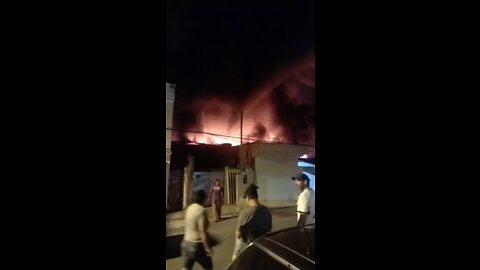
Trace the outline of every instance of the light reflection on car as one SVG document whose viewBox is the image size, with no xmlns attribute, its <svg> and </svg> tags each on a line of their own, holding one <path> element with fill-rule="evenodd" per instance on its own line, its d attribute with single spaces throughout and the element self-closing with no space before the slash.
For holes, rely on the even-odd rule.
<svg viewBox="0 0 480 270">
<path fill-rule="evenodd" d="M 291 228 L 268 234 L 257 239 L 248 246 L 226 269 L 229 270 L 241 270 L 288 269 L 301 269 L 299 270 L 315 269 L 315 224 L 311 224 L 303 226 Z"/>
</svg>

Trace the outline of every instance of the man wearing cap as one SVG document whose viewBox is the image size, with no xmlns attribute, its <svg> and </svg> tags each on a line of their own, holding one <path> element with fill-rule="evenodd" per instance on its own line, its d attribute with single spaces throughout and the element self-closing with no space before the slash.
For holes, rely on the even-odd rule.
<svg viewBox="0 0 480 270">
<path fill-rule="evenodd" d="M 258 200 L 257 185 L 251 184 L 245 191 L 243 197 L 246 200 L 248 207 L 239 213 L 236 231 L 236 241 L 232 260 L 234 260 L 240 253 L 243 249 L 245 245 L 251 243 L 257 238 L 271 231 L 272 227 L 272 217 L 268 208 L 260 204 Z"/>
<path fill-rule="evenodd" d="M 302 173 L 292 177 L 295 182 L 295 184 L 301 193 L 300 194 L 297 201 L 297 226 L 301 226 L 307 224 L 315 224 L 315 191 L 309 188 L 309 180 L 308 176 Z"/>
</svg>

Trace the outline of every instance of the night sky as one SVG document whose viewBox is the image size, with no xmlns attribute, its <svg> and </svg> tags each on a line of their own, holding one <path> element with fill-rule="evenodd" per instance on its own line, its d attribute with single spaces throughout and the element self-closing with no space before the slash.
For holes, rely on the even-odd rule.
<svg viewBox="0 0 480 270">
<path fill-rule="evenodd" d="M 176 84 L 175 107 L 188 106 L 189 102 L 200 97 L 214 97 L 243 106 L 242 102 L 246 102 L 256 87 L 268 80 L 278 71 L 309 53 L 315 52 L 315 14 L 314 1 L 307 0 L 295 1 L 258 1 L 250 3 L 234 4 L 233 0 L 212 4 L 207 1 L 189 1 L 167 0 L 166 20 L 166 71 L 167 81 Z M 174 114 L 174 122 L 187 121 L 195 122 L 194 112 L 183 117 Z"/>
</svg>

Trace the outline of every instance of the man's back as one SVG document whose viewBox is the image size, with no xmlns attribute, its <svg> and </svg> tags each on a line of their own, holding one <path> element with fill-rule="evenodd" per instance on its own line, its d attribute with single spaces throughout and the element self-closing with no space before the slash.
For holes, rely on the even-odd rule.
<svg viewBox="0 0 480 270">
<path fill-rule="evenodd" d="M 190 205 L 189 205 L 185 211 L 185 230 L 184 239 L 191 242 L 199 242 L 201 241 L 199 231 L 199 222 L 200 218 L 206 218 L 205 208 L 198 204 L 194 203 Z"/>
<path fill-rule="evenodd" d="M 270 212 L 268 208 L 262 205 L 257 205 L 259 206 L 249 207 L 243 210 L 239 215 L 237 228 L 242 232 L 242 238 L 244 242 L 251 242 L 257 238 L 265 234 L 271 230 L 272 226 L 272 217 Z"/>
</svg>

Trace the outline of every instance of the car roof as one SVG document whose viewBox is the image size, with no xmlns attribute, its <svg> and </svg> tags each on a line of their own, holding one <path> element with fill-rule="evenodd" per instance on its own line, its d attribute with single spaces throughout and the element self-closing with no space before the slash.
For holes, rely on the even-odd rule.
<svg viewBox="0 0 480 270">
<path fill-rule="evenodd" d="M 297 256 L 300 256 L 314 263 L 315 261 L 315 224 L 311 224 L 309 225 L 294 227 L 275 232 L 267 235 L 258 239 L 255 244 L 265 245 L 269 245 L 274 244 L 281 247 L 285 250 Z"/>
<path fill-rule="evenodd" d="M 294 269 L 312 269 L 315 264 L 315 224 L 289 228 L 265 235 L 259 238 L 249 245 L 247 249 L 254 246 L 261 250 L 269 256 L 289 268 Z"/>
</svg>

